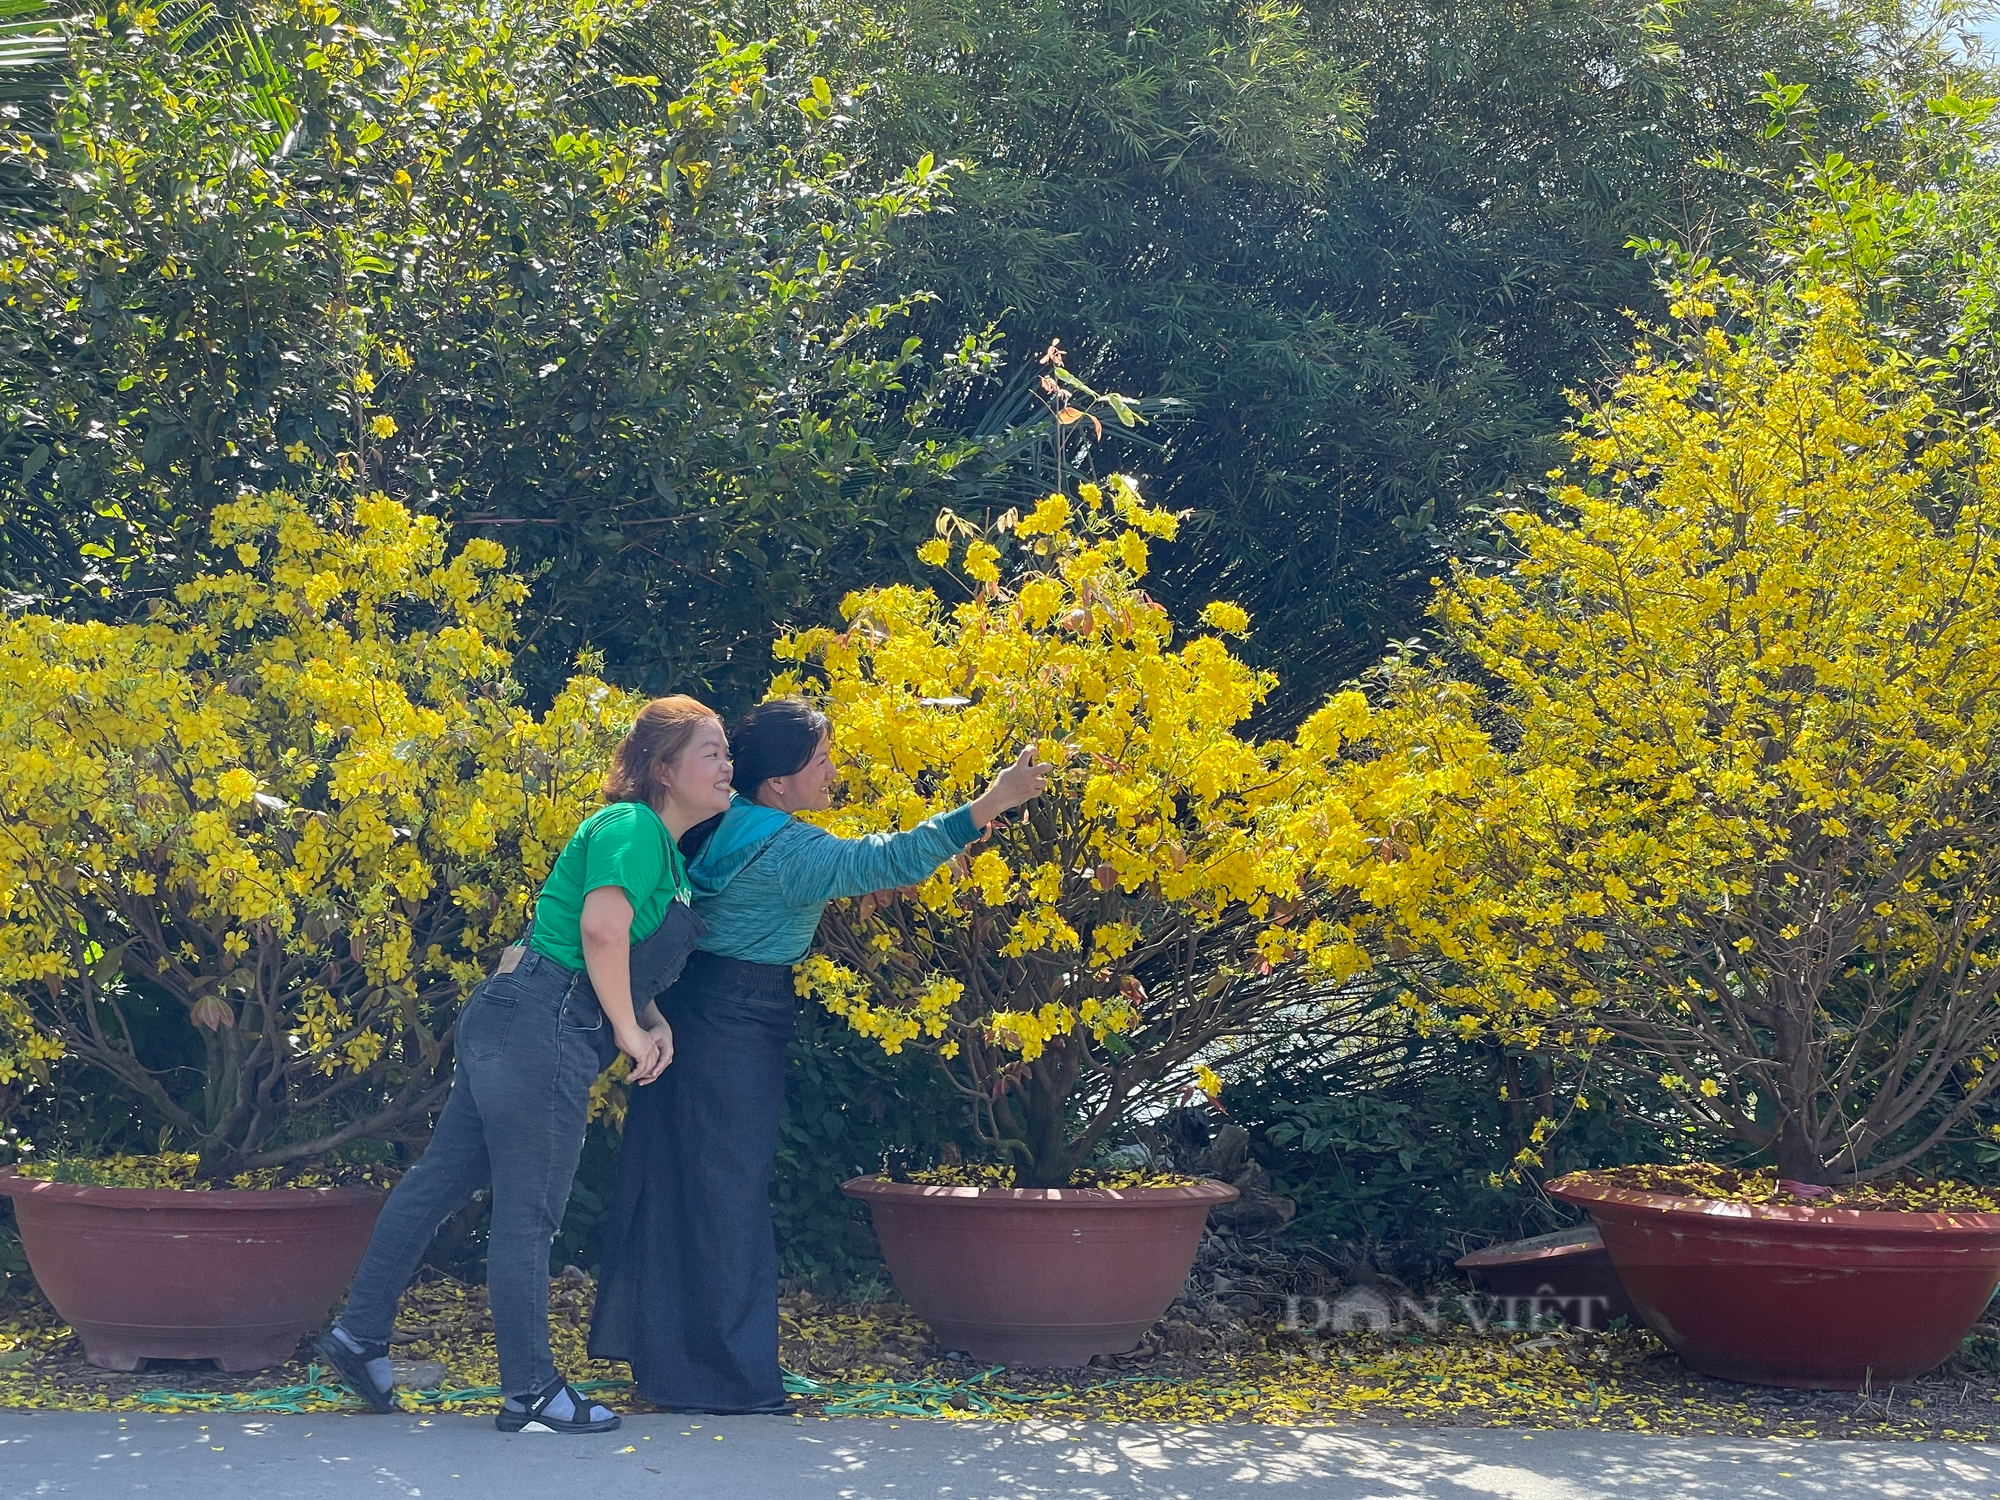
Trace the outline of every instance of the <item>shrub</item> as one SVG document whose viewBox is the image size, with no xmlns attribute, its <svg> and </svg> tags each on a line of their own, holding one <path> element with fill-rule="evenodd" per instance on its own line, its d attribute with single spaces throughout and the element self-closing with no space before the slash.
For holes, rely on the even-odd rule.
<svg viewBox="0 0 2000 1500">
<path fill-rule="evenodd" d="M 1133 1108 L 1215 1080 L 1209 1066 L 1273 1029 L 1310 1028 L 1332 1052 L 1365 1034 L 1367 1007 L 1352 979 L 1371 964 L 1358 925 L 1373 883 L 1394 884 L 1370 831 L 1425 782 L 1399 760 L 1350 758 L 1344 748 L 1369 732 L 1369 711 L 1359 692 L 1338 694 L 1289 740 L 1255 743 L 1234 732 L 1273 685 L 1233 656 L 1223 637 L 1248 627 L 1241 609 L 1210 604 L 1201 630 L 1177 646 L 1166 612 L 1140 589 L 1150 539 L 1172 535 L 1175 518 L 1147 508 L 1129 481 L 1115 477 L 981 530 L 947 517 L 923 560 L 954 573 L 967 598 L 948 608 L 933 591 L 900 586 L 861 591 L 844 602 L 845 629 L 816 629 L 781 639 L 775 653 L 806 668 L 776 684 L 789 691 L 809 677 L 828 700 L 850 802 L 831 822 L 847 834 L 907 825 L 962 802 L 998 764 L 1029 743 L 1058 768 L 1050 793 L 916 890 L 861 898 L 831 911 L 819 953 L 802 966 L 800 987 L 892 1053 L 909 1044 L 933 1049 L 971 1110 L 976 1135 L 1029 1185 L 1062 1185 Z M 1010 587 L 1001 586 L 1002 542 L 1018 563 Z"/>
<path fill-rule="evenodd" d="M 858 287 L 893 222 L 934 205 L 948 173 L 917 153 L 876 173 L 842 154 L 853 100 L 813 73 L 804 49 L 713 39 L 654 70 L 624 58 L 649 8 L 622 0 L 439 0 L 348 15 L 322 0 L 254 0 L 176 21 L 124 4 L 78 22 L 53 131 L 0 133 L 0 172 L 35 186 L 37 211 L 0 227 L 0 566 L 17 589 L 114 615 L 131 592 L 163 591 L 201 568 L 210 512 L 245 491 L 339 483 L 494 531 L 537 581 L 539 613 L 519 666 L 545 701 L 586 641 L 635 682 L 762 681 L 772 622 L 832 590 L 824 570 L 925 525 L 936 501 L 916 498 L 961 449 L 928 430 L 923 360 L 894 329 L 910 299 L 869 300 Z"/>
<path fill-rule="evenodd" d="M 1232 1118 L 1249 1132 L 1252 1152 L 1297 1207 L 1287 1233 L 1294 1242 L 1320 1245 L 1339 1260 L 1363 1260 L 1414 1285 L 1428 1283 L 1464 1251 L 1489 1242 L 1545 1232 L 1570 1221 L 1575 1213 L 1549 1200 L 1536 1183 L 1510 1168 L 1563 1083 L 1563 1075 L 1534 1055 L 1437 1031 L 1425 1036 L 1412 1027 L 1391 1037 L 1377 1056 L 1325 1059 L 1310 1032 L 1288 1040 L 1228 1084 L 1223 1098 Z M 1662 1137 L 1655 1089 L 1604 1093 L 1542 1148 L 1548 1171 L 1663 1158 L 1675 1143 Z"/>
<path fill-rule="evenodd" d="M 923 1056 L 907 1052 L 892 1057 L 816 1006 L 802 1007 L 788 1062 L 789 1075 L 771 1197 L 783 1276 L 823 1289 L 864 1289 L 883 1285 L 884 1274 L 866 1208 L 838 1191 L 843 1180 L 880 1169 L 890 1152 L 903 1152 L 920 1159 L 934 1159 L 963 1134 L 962 1113 L 949 1086 Z"/>
<path fill-rule="evenodd" d="M 588 676 L 576 677 L 539 719 L 516 703 L 507 645 L 523 590 L 496 543 L 477 539 L 449 555 L 442 526 L 377 494 L 322 522 L 291 496 L 272 493 L 220 506 L 212 539 L 238 566 L 194 579 L 139 624 L 72 623 L 30 613 L 0 623 L 0 1081 L 64 1055 L 97 1069 L 201 1156 L 204 1177 L 305 1160 L 354 1141 L 416 1133 L 445 1093 L 456 1008 L 503 940 L 519 932 L 540 879 L 592 802 L 605 757 L 630 715 L 629 699 Z"/>
<path fill-rule="evenodd" d="M 893 266 L 941 299 L 918 317 L 941 338 L 996 318 L 1015 347 L 1060 334 L 1081 367 L 1189 403 L 1165 457 L 1120 447 L 1117 466 L 1145 465 L 1153 502 L 1194 511 L 1175 546 L 1157 551 L 1150 587 L 1174 609 L 1232 597 L 1257 618 L 1252 660 L 1284 674 L 1270 707 L 1290 722 L 1421 624 L 1440 547 L 1475 543 L 1497 491 L 1519 492 L 1560 457 L 1566 388 L 1597 378 L 1633 307 L 1661 317 L 1665 305 L 1627 241 L 1698 223 L 1716 247 L 1741 245 L 1749 212 L 1775 198 L 1808 118 L 1823 149 L 1882 162 L 1897 156 L 1911 111 L 1895 96 L 1974 71 L 1952 31 L 1930 8 L 1836 0 L 1695 0 L 1666 9 L 1557 0 L 1478 0 L 1447 6 L 1332 0 L 1249 6 L 1229 0 L 1038 0 L 997 8 L 944 0 L 885 0 L 862 12 L 883 31 L 855 62 L 892 101 L 864 119 L 900 161 L 923 149 L 970 162 L 950 215 L 905 221 Z M 1771 130 L 1767 74 L 1796 90 L 1788 129 Z M 796 13 L 854 15 L 831 0 L 791 0 Z M 869 27 L 820 24 L 843 39 Z"/>
<path fill-rule="evenodd" d="M 1558 489 L 1561 519 L 1510 518 L 1504 567 L 1463 571 L 1438 611 L 1449 640 L 1493 685 L 1488 709 L 1439 668 L 1403 672 L 1399 731 L 1414 746 L 1490 712 L 1493 735 L 1475 755 L 1458 740 L 1464 790 L 1421 833 L 1444 876 L 1421 905 L 1425 939 L 1452 965 L 1435 990 L 1462 1027 L 1655 1078 L 1687 1120 L 1805 1182 L 1857 1181 L 1906 1169 L 1971 1122 L 2000 1079 L 2000 626 L 2000 448 L 1933 402 L 1928 373 L 1832 279 L 1755 286 L 1698 265 L 1674 289 L 1681 330 L 1644 353 L 1576 436 L 1577 481 Z"/>
</svg>

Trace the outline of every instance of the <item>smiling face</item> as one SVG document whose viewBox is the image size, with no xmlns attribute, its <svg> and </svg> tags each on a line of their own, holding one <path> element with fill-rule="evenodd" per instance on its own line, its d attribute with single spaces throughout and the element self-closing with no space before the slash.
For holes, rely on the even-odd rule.
<svg viewBox="0 0 2000 1500">
<path fill-rule="evenodd" d="M 830 808 L 836 775 L 831 756 L 830 735 L 822 734 L 805 766 L 790 775 L 768 778 L 758 788 L 755 799 L 758 803 L 789 813 Z"/>
<path fill-rule="evenodd" d="M 660 816 L 676 837 L 699 822 L 727 810 L 731 797 L 731 775 L 733 769 L 725 733 L 719 719 L 700 725 L 679 752 L 661 765 Z"/>
</svg>

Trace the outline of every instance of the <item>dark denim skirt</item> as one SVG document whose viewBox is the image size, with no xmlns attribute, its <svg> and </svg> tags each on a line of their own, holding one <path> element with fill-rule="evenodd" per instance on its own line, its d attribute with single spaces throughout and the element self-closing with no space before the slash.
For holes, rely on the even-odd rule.
<svg viewBox="0 0 2000 1500">
<path fill-rule="evenodd" d="M 778 1358 L 777 1262 L 769 1193 L 797 1002 L 790 966 L 753 964 L 698 951 L 658 1004 L 675 1031 L 675 1060 L 656 1082 L 630 1091 L 617 1186 L 608 1222 L 589 1347 L 593 1357 L 628 1361 L 641 1396 L 658 1406 L 714 1412 L 783 1410 L 785 1400 Z"/>
</svg>

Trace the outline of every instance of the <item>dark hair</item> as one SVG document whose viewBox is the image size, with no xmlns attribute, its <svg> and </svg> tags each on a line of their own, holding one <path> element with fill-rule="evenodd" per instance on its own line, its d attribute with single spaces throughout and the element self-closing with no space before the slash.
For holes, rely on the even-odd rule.
<svg viewBox="0 0 2000 1500">
<path fill-rule="evenodd" d="M 720 718 L 711 708 L 684 694 L 653 699 L 641 709 L 633 726 L 614 751 L 612 763 L 603 780 L 601 791 L 606 803 L 641 802 L 651 804 L 659 789 L 658 769 L 674 761 L 704 722 L 720 724 Z"/>
<path fill-rule="evenodd" d="M 765 780 L 797 774 L 811 760 L 822 738 L 831 731 L 828 716 L 803 698 L 787 696 L 768 699 L 747 711 L 731 733 L 730 744 L 734 767 L 732 783 L 737 792 L 752 798 Z"/>
</svg>

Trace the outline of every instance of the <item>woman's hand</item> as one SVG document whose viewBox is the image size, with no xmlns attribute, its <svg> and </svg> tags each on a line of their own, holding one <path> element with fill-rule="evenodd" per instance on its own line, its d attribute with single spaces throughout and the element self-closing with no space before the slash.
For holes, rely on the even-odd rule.
<svg viewBox="0 0 2000 1500">
<path fill-rule="evenodd" d="M 633 1065 L 629 1078 L 632 1083 L 649 1084 L 665 1066 L 671 1050 L 670 1040 L 664 1050 L 657 1033 L 635 1024 L 613 1031 L 620 1050 L 632 1059 Z"/>
<path fill-rule="evenodd" d="M 642 1085 L 654 1082 L 672 1061 L 674 1053 L 674 1040 L 670 1024 L 663 1019 L 646 1022 L 643 1032 L 657 1044 L 653 1065 L 644 1071 L 636 1065 L 630 1077 L 631 1082 Z M 657 1017 L 658 1012 L 649 1006 L 649 1012 Z"/>
<path fill-rule="evenodd" d="M 1022 751 L 1017 760 L 997 775 L 985 792 L 969 806 L 975 825 L 984 827 L 1010 811 L 1035 799 L 1045 791 L 1053 766 L 1040 761 L 1034 747 L 1030 746 Z"/>
<path fill-rule="evenodd" d="M 663 1057 L 661 1039 L 635 1016 L 630 981 L 630 928 L 634 911 L 628 894 L 617 886 L 593 888 L 585 897 L 580 920 L 580 940 L 588 976 L 605 1019 L 621 1052 L 633 1059 L 632 1077 L 641 1084 L 652 1081 L 671 1058 L 670 1039 Z M 649 1014 L 658 1012 L 649 1005 Z"/>
</svg>

